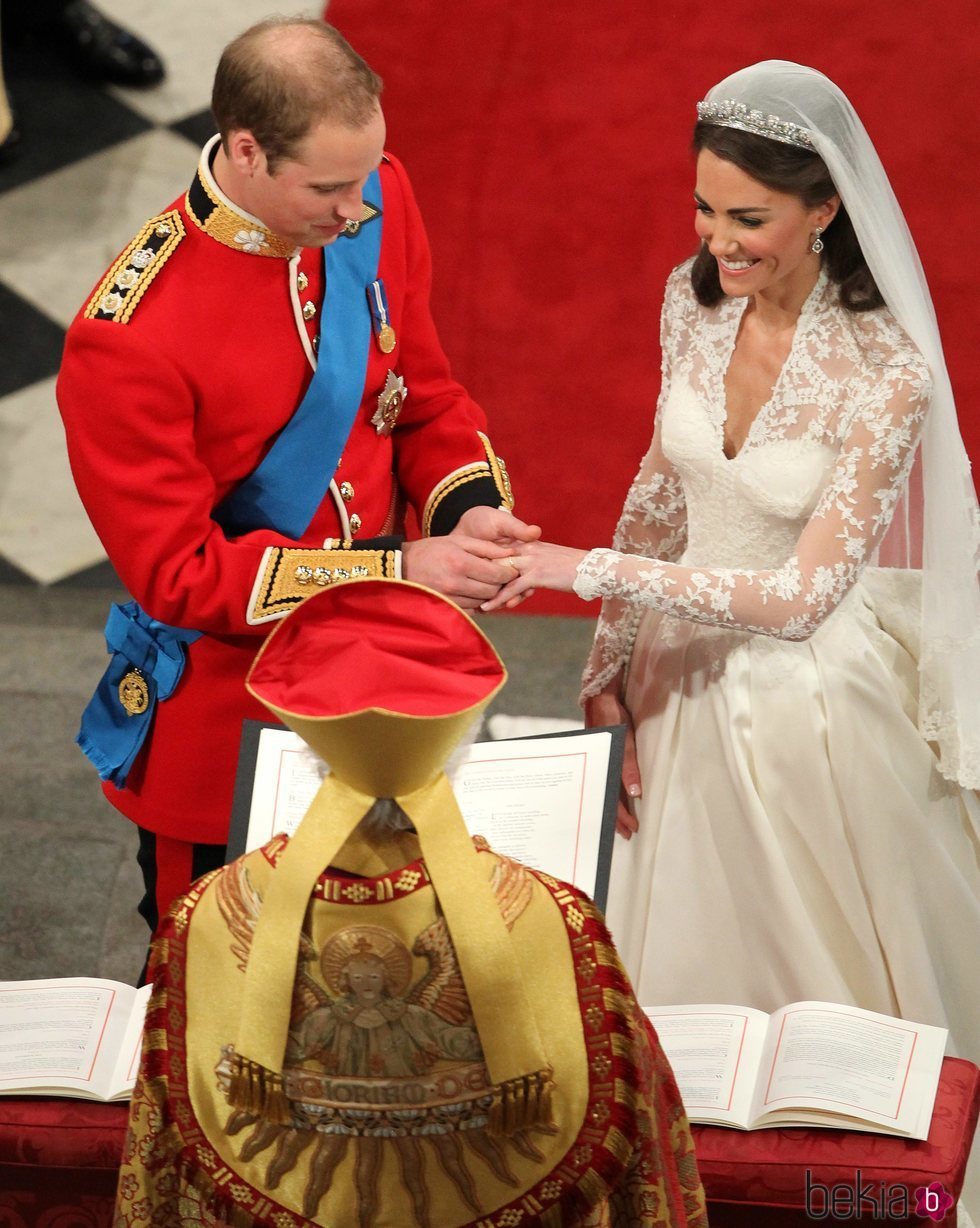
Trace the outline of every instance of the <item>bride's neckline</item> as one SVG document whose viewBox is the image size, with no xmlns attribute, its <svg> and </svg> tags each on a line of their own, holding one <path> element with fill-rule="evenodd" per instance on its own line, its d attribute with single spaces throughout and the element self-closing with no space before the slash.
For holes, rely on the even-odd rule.
<svg viewBox="0 0 980 1228">
<path fill-rule="evenodd" d="M 778 401 L 786 373 L 792 369 L 806 335 L 815 309 L 821 300 L 829 279 L 822 267 L 816 281 L 802 304 L 789 347 L 768 395 L 755 412 L 737 449 L 730 454 L 728 449 L 729 429 L 729 415 L 727 378 L 744 318 L 752 300 L 749 296 L 740 301 L 729 298 L 729 330 L 726 337 L 727 358 L 719 374 L 719 385 L 717 390 L 718 408 L 719 449 L 724 460 L 729 463 L 736 461 L 753 442 L 762 429 L 761 425 L 770 414 L 773 406 Z"/>
</svg>

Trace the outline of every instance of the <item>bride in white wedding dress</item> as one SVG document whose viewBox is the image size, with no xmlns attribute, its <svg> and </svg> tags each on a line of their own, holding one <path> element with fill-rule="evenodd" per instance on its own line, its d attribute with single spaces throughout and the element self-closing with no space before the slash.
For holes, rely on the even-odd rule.
<svg viewBox="0 0 980 1228">
<path fill-rule="evenodd" d="M 695 206 L 701 252 L 669 278 L 662 318 L 663 382 L 653 441 L 628 496 L 612 550 L 585 551 L 542 543 L 522 545 L 512 561 L 519 575 L 486 609 L 540 586 L 604 599 L 583 692 L 589 724 L 632 722 L 636 750 L 623 779 L 635 788 L 614 855 L 607 919 L 643 1004 L 732 1002 L 770 1010 L 802 998 L 843 1002 L 950 1028 L 950 1052 L 980 1061 L 980 716 L 980 599 L 977 588 L 978 511 L 927 287 L 902 215 L 870 141 L 845 96 L 819 72 L 773 60 L 731 76 L 699 104 Z"/>
<path fill-rule="evenodd" d="M 511 561 L 519 574 L 485 610 L 542 586 L 604 600 L 582 691 L 588 725 L 628 724 L 624 788 L 609 892 L 608 921 L 642 1004 L 729 1002 L 770 1010 L 803 998 L 846 1003 L 949 1028 L 949 1052 L 980 1062 L 980 555 L 980 518 L 929 292 L 906 223 L 871 142 L 847 98 L 823 74 L 782 60 L 740 70 L 712 89 L 698 108 L 696 210 L 700 252 L 668 280 L 662 319 L 663 382 L 652 443 L 629 493 L 611 550 L 582 551 L 546 543 L 521 545 Z M 960 1228 L 972 1224 L 962 1201 L 976 1210 L 980 1173 L 971 1172 L 959 1209 Z"/>
</svg>

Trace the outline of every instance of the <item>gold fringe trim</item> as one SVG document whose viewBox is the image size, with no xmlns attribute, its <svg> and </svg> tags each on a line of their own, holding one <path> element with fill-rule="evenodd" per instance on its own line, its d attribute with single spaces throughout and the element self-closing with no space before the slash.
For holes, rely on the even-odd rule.
<svg viewBox="0 0 980 1228">
<path fill-rule="evenodd" d="M 208 1209 L 213 1214 L 220 1214 L 222 1221 L 232 1228 L 255 1228 L 255 1218 L 248 1212 L 230 1204 L 223 1192 L 219 1190 L 214 1181 L 208 1174 L 198 1169 L 185 1166 L 184 1175 L 190 1186 L 202 1196 Z"/>
<path fill-rule="evenodd" d="M 226 1099 L 231 1107 L 262 1117 L 275 1124 L 284 1125 L 291 1124 L 292 1118 L 290 1103 L 284 1092 L 282 1076 L 269 1070 L 248 1058 L 236 1053 L 232 1056 L 230 1081 Z"/>
<path fill-rule="evenodd" d="M 488 1133 L 497 1136 L 509 1136 L 519 1131 L 554 1124 L 552 1110 L 553 1070 L 550 1068 L 507 1081 L 494 1087 L 488 1121 Z"/>
</svg>

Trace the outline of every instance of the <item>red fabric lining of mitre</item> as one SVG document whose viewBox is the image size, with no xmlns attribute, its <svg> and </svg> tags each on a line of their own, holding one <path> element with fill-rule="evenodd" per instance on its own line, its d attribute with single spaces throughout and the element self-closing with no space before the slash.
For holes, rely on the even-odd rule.
<svg viewBox="0 0 980 1228">
<path fill-rule="evenodd" d="M 364 580 L 314 594 L 288 616 L 273 633 L 247 679 L 259 699 L 287 712 L 310 717 L 346 716 L 369 708 L 413 716 L 444 716 L 464 711 L 486 699 L 501 683 L 506 673 L 493 648 L 467 616 L 445 599 L 428 590 L 391 581 Z"/>
</svg>

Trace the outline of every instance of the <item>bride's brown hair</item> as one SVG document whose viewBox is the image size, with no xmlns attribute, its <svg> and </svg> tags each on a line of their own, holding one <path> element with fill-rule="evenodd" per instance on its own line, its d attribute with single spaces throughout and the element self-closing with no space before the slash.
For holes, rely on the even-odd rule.
<svg viewBox="0 0 980 1228">
<path fill-rule="evenodd" d="M 748 175 L 772 190 L 798 197 L 808 209 L 820 204 L 836 194 L 837 190 L 823 160 L 814 152 L 736 129 L 700 121 L 695 126 L 692 145 L 695 153 L 706 150 L 733 164 Z M 824 247 L 822 262 L 831 281 L 838 286 L 841 305 L 853 312 L 867 311 L 882 306 L 884 300 L 869 269 L 845 207 L 841 204 L 834 219 L 822 236 Z M 720 283 L 716 261 L 703 242 L 691 270 L 692 287 L 699 302 L 705 306 L 715 306 L 726 297 Z"/>
</svg>

